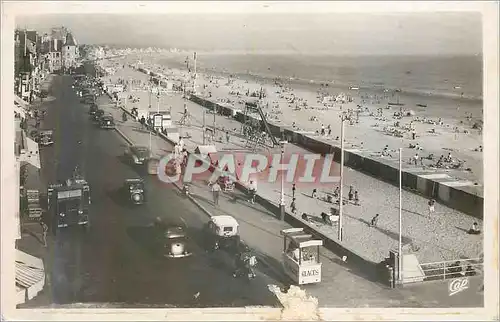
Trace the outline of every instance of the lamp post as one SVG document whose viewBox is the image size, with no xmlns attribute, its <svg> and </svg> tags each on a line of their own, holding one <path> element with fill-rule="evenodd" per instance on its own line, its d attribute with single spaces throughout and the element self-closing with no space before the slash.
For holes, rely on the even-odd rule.
<svg viewBox="0 0 500 322">
<path fill-rule="evenodd" d="M 398 252 L 398 279 L 400 283 L 401 285 L 403 280 L 402 271 L 402 152 L 403 148 L 399 148 L 399 229 Z"/>
<path fill-rule="evenodd" d="M 340 137 L 341 141 L 341 151 L 340 174 L 340 191 L 339 210 L 339 214 L 338 235 L 338 240 L 342 242 L 343 234 L 343 198 L 343 190 L 344 158 L 344 123 L 347 119 L 347 115 L 344 113 L 340 114 L 341 120 L 341 133 Z"/>
<path fill-rule="evenodd" d="M 280 140 L 281 154 L 281 160 L 280 164 L 281 168 L 281 187 L 280 206 L 280 220 L 284 220 L 285 218 L 285 205 L 284 186 L 284 181 L 283 166 L 285 147 L 286 141 L 282 140 L 281 142 Z"/>
</svg>

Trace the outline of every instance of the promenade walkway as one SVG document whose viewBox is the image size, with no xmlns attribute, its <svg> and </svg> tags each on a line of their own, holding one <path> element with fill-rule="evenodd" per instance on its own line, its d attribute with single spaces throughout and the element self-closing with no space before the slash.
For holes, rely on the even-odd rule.
<svg viewBox="0 0 500 322">
<path fill-rule="evenodd" d="M 345 167 L 344 186 L 346 194 L 351 184 L 359 192 L 361 206 L 347 205 L 344 209 L 344 241 L 352 249 L 369 259 L 378 262 L 387 257 L 390 249 L 397 248 L 398 238 L 398 218 L 399 192 L 397 187 Z M 474 221 L 482 222 L 465 214 L 439 204 L 436 207 L 436 212 L 431 219 L 427 218 L 427 199 L 410 192 L 403 191 L 403 243 L 414 246 L 415 253 L 420 262 L 431 262 L 454 259 L 459 257 L 476 258 L 482 251 L 482 236 L 467 235 L 466 231 L 471 227 Z M 172 108 L 172 117 L 174 122 L 180 120 L 185 103 L 192 117 L 192 126 L 183 128 L 181 132 L 189 132 L 191 139 L 184 140 L 189 151 L 203 143 L 201 125 L 205 110 L 205 125 L 212 125 L 214 116 L 207 113 L 205 108 L 184 99 L 174 94 L 169 96 L 164 95 L 160 101 L 162 109 Z M 323 201 L 309 198 L 312 189 L 298 186 L 296 196 L 297 212 L 298 216 L 304 212 L 318 216 L 329 209 L 329 204 Z M 258 194 L 278 205 L 280 198 L 280 180 L 276 183 L 258 182 Z M 217 150 L 244 149 L 245 139 L 232 134 L 228 145 L 224 141 L 226 136 L 219 132 L 219 136 L 223 136 L 223 142 L 216 142 Z M 216 127 L 238 132 L 242 124 L 227 117 L 216 115 L 215 120 Z M 148 76 L 128 68 L 120 70 L 109 79 L 113 81 L 119 78 L 128 79 L 143 79 Z M 141 98 L 139 103 L 127 103 L 126 108 L 138 107 L 147 108 L 149 93 L 137 90 L 126 94 Z M 337 235 L 336 227 L 318 225 L 318 229 L 335 239 Z M 308 153 L 304 149 L 292 144 L 287 144 L 286 149 L 289 153 Z M 374 228 L 366 225 L 377 212 L 381 216 L 378 227 Z M 291 184 L 286 184 L 286 203 L 288 210 L 291 202 Z M 153 108 L 156 103 L 153 97 Z"/>
<path fill-rule="evenodd" d="M 444 299 L 455 302 L 442 303 L 442 291 L 439 297 L 433 296 L 428 286 L 417 286 L 410 289 L 390 289 L 368 279 L 354 268 L 343 262 L 337 256 L 326 249 L 321 248 L 321 258 L 323 265 L 323 283 L 316 285 L 305 286 L 304 288 L 309 294 L 318 298 L 321 307 L 430 307 L 453 305 L 460 306 L 479 305 L 481 302 L 473 301 L 468 297 Z M 234 216 L 240 224 L 240 233 L 243 239 L 251 248 L 255 250 L 262 263 L 258 265 L 260 270 L 279 279 L 281 263 L 282 239 L 279 234 L 280 230 L 289 226 L 275 218 L 271 213 L 260 205 L 248 203 L 241 192 L 223 193 L 217 207 L 213 204 L 210 191 L 206 182 L 195 182 L 191 187 L 191 194 L 203 207 L 213 214 L 228 214 Z M 136 122 L 130 119 L 126 122 L 117 121 L 117 129 L 133 143 L 140 145 L 149 145 L 149 136 L 147 132 L 138 130 L 141 126 Z M 172 150 L 171 144 L 158 136 L 152 136 L 153 153 L 159 155 L 167 150 Z M 113 115 L 117 120 L 121 119 L 121 110 L 110 105 L 106 105 L 102 108 Z M 446 284 L 434 284 L 429 287 L 438 290 L 446 290 Z M 98 104 L 107 104 L 107 97 L 100 97 Z"/>
</svg>

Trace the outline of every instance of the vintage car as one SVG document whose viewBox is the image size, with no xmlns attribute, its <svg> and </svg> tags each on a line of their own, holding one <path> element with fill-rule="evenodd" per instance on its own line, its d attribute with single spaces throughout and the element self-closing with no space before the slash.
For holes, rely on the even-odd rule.
<svg viewBox="0 0 500 322">
<path fill-rule="evenodd" d="M 104 111 L 102 109 L 98 109 L 91 117 L 92 121 L 95 123 L 100 124 L 100 120 L 103 115 L 104 115 Z"/>
<path fill-rule="evenodd" d="M 146 201 L 146 196 L 145 191 L 144 182 L 142 179 L 136 178 L 138 179 L 126 179 L 124 184 L 123 189 L 125 195 L 130 201 L 132 203 L 137 205 L 142 204 Z"/>
<path fill-rule="evenodd" d="M 233 252 L 239 247 L 240 241 L 240 237 L 238 233 L 238 228 L 239 224 L 234 217 L 227 215 L 218 215 L 216 216 L 212 216 L 210 220 L 205 227 L 205 235 L 207 243 L 206 245 L 212 250 L 217 250 L 221 249 Z"/>
<path fill-rule="evenodd" d="M 99 109 L 97 105 L 98 104 L 91 104 L 90 106 L 89 113 L 90 115 L 94 115 Z"/>
<path fill-rule="evenodd" d="M 37 142 L 42 146 L 48 146 L 54 144 L 53 137 L 53 131 L 51 130 L 41 130 L 40 132 L 39 130 L 38 138 Z"/>
<path fill-rule="evenodd" d="M 168 226 L 165 230 L 163 236 L 163 256 L 169 258 L 178 258 L 187 257 L 192 255 L 191 248 L 191 242 L 184 229 L 184 228 L 177 226 Z"/>
<path fill-rule="evenodd" d="M 147 147 L 141 146 L 132 146 L 128 148 L 127 148 L 125 152 L 125 156 L 130 159 L 130 160 L 133 164 L 140 165 L 145 165 L 151 157 L 151 153 L 149 149 Z"/>
<path fill-rule="evenodd" d="M 115 124 L 114 119 L 111 115 L 104 115 L 100 118 L 99 122 L 100 128 L 105 129 L 113 129 L 115 128 Z"/>
</svg>

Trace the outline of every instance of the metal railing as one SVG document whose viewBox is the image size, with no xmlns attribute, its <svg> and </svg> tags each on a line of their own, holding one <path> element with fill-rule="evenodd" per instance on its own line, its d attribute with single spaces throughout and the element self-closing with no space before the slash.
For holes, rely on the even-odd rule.
<svg viewBox="0 0 500 322">
<path fill-rule="evenodd" d="M 424 281 L 440 280 L 444 280 L 450 278 L 457 278 L 467 276 L 471 276 L 478 275 L 483 273 L 483 258 L 474 258 L 472 259 L 461 259 L 446 261 L 428 263 L 424 263 L 420 264 L 420 267 L 423 272 L 425 276 Z"/>
</svg>

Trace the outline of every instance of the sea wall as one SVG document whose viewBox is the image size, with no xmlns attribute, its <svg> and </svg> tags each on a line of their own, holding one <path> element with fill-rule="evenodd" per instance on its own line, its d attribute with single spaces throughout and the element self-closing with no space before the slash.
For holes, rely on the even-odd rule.
<svg viewBox="0 0 500 322">
<path fill-rule="evenodd" d="M 404 189 L 412 191 L 428 198 L 432 198 L 449 207 L 465 213 L 479 219 L 483 219 L 483 200 L 482 191 L 479 187 L 469 186 L 453 186 L 447 185 L 447 181 L 422 177 L 418 172 L 403 171 L 402 176 L 402 185 Z M 359 151 L 355 152 L 344 150 L 344 165 L 382 180 L 395 185 L 399 185 L 399 174 L 398 165 L 392 162 L 371 156 L 364 155 Z M 306 149 L 312 152 L 322 154 L 333 153 L 335 161 L 340 162 L 341 149 L 339 145 L 330 144 L 312 136 L 294 131 L 291 129 L 278 126 L 274 124 L 269 124 L 270 130 L 274 136 L 279 137 L 283 135 L 288 141 Z M 249 118 L 256 120 L 253 116 L 245 116 L 242 112 L 236 111 L 233 107 L 221 105 L 204 98 L 194 95 L 190 95 L 190 100 L 211 110 L 215 109 L 220 114 L 227 116 L 233 116 L 237 121 L 242 122 Z"/>
</svg>

